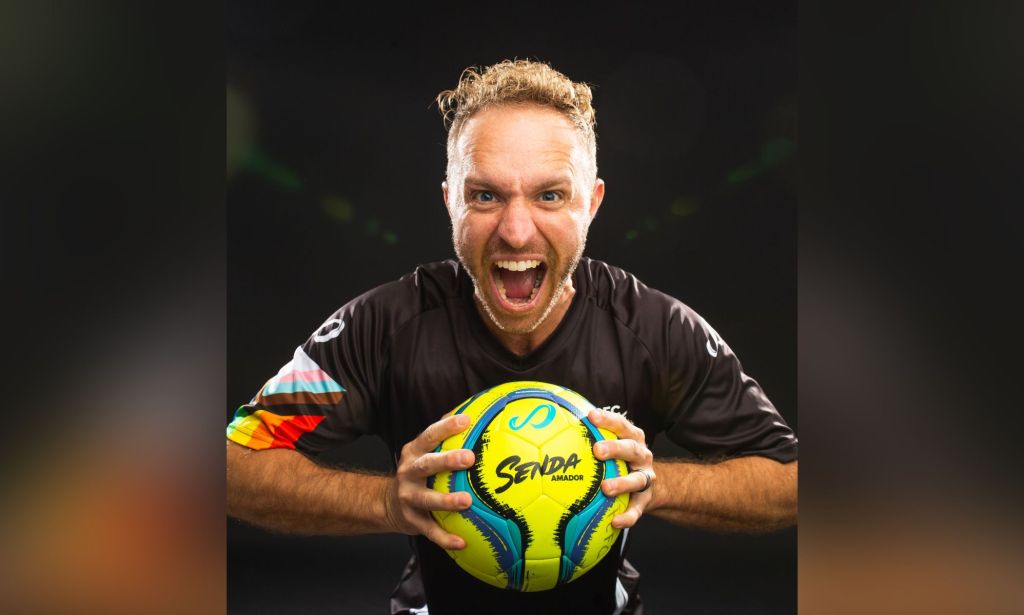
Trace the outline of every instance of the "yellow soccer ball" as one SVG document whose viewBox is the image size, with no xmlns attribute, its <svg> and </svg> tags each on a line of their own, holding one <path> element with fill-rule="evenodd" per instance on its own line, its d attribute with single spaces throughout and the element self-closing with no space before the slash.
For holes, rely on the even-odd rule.
<svg viewBox="0 0 1024 615">
<path fill-rule="evenodd" d="M 465 549 L 447 551 L 461 568 L 479 580 L 500 588 L 527 592 L 547 590 L 575 580 L 595 566 L 609 551 L 621 531 L 611 526 L 611 518 L 627 509 L 628 493 L 609 498 L 599 488 L 604 479 L 624 475 L 629 471 L 622 460 L 599 461 L 591 452 L 595 442 L 616 437 L 612 432 L 598 428 L 586 418 L 594 406 L 579 394 L 560 386 L 540 382 L 522 381 L 502 384 L 477 394 L 448 414 L 467 414 L 471 420 L 468 429 L 445 440 L 436 450 L 472 449 L 477 458 L 470 469 L 441 472 L 427 482 L 434 489 L 443 493 L 466 491 L 472 496 L 472 506 L 464 511 L 433 511 L 433 516 L 444 529 L 465 539 Z"/>
</svg>

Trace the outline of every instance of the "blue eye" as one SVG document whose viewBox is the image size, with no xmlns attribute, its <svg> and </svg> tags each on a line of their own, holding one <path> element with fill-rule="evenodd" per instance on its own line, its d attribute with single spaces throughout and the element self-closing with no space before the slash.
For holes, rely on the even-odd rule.
<svg viewBox="0 0 1024 615">
<path fill-rule="evenodd" d="M 552 202 L 558 200 L 560 195 L 554 191 L 546 191 L 541 194 L 541 201 Z"/>
<path fill-rule="evenodd" d="M 482 202 L 494 202 L 495 198 L 493 193 L 488 191 L 481 191 L 476 194 L 476 199 Z"/>
</svg>

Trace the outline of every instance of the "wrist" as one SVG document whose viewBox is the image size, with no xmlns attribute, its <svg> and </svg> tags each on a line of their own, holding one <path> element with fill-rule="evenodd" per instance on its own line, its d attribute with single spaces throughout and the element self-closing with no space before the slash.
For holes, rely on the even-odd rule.
<svg viewBox="0 0 1024 615">
<path fill-rule="evenodd" d="M 656 478 L 651 487 L 652 496 L 645 512 L 653 512 L 678 509 L 682 505 L 680 491 L 685 482 L 681 474 L 690 470 L 692 466 L 686 463 L 654 462 L 652 465 L 656 474 Z"/>
<path fill-rule="evenodd" d="M 384 531 L 388 533 L 400 533 L 396 519 L 397 509 L 397 504 L 395 496 L 395 489 L 396 477 L 389 476 L 380 481 L 379 501 L 381 504 L 381 516 Z"/>
<path fill-rule="evenodd" d="M 646 507 L 645 512 L 655 512 L 664 507 L 665 503 L 662 498 L 663 488 L 659 480 L 655 480 L 650 487 L 651 499 Z M 658 475 L 658 479 L 662 479 L 658 470 L 654 470 Z"/>
</svg>

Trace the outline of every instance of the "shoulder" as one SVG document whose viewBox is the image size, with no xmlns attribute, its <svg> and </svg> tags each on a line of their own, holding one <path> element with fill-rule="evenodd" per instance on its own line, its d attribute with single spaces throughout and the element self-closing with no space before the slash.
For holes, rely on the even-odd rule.
<svg viewBox="0 0 1024 615">
<path fill-rule="evenodd" d="M 442 307 L 460 294 L 460 264 L 452 259 L 419 265 L 411 272 L 396 280 L 382 284 L 360 295 L 339 308 L 331 317 L 359 327 L 371 326 L 383 332 L 391 332 L 427 313 Z"/>
<path fill-rule="evenodd" d="M 394 281 L 382 285 L 363 295 L 364 300 L 382 303 L 386 303 L 396 300 L 410 300 L 421 309 L 431 309 L 442 305 L 452 298 L 458 295 L 460 289 L 459 280 L 461 266 L 457 261 L 449 259 L 419 265 L 411 272 Z"/>
<path fill-rule="evenodd" d="M 710 332 L 710 327 L 698 313 L 680 300 L 645 284 L 633 274 L 604 262 L 584 257 L 580 262 L 579 268 L 587 299 L 598 308 L 607 312 L 616 320 L 646 342 L 654 342 L 661 339 L 670 331 L 677 333 L 692 334 L 699 329 L 703 332 Z"/>
<path fill-rule="evenodd" d="M 665 319 L 673 316 L 683 318 L 699 317 L 696 312 L 680 300 L 654 288 L 649 287 L 636 276 L 620 268 L 595 259 L 582 258 L 579 267 L 583 280 L 587 297 L 598 307 L 612 313 L 616 318 L 625 322 L 632 322 L 638 319 Z"/>
</svg>

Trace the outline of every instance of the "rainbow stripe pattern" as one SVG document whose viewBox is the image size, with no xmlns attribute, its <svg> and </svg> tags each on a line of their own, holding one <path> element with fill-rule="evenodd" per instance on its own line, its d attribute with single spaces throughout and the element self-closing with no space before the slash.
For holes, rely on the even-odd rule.
<svg viewBox="0 0 1024 615">
<path fill-rule="evenodd" d="M 291 361 L 284 365 L 275 376 L 268 381 L 250 403 L 239 408 L 227 428 L 227 438 L 239 444 L 255 450 L 274 448 L 286 448 L 295 449 L 295 443 L 301 436 L 315 429 L 324 418 L 326 410 L 338 404 L 346 391 L 298 346 Z"/>
</svg>

